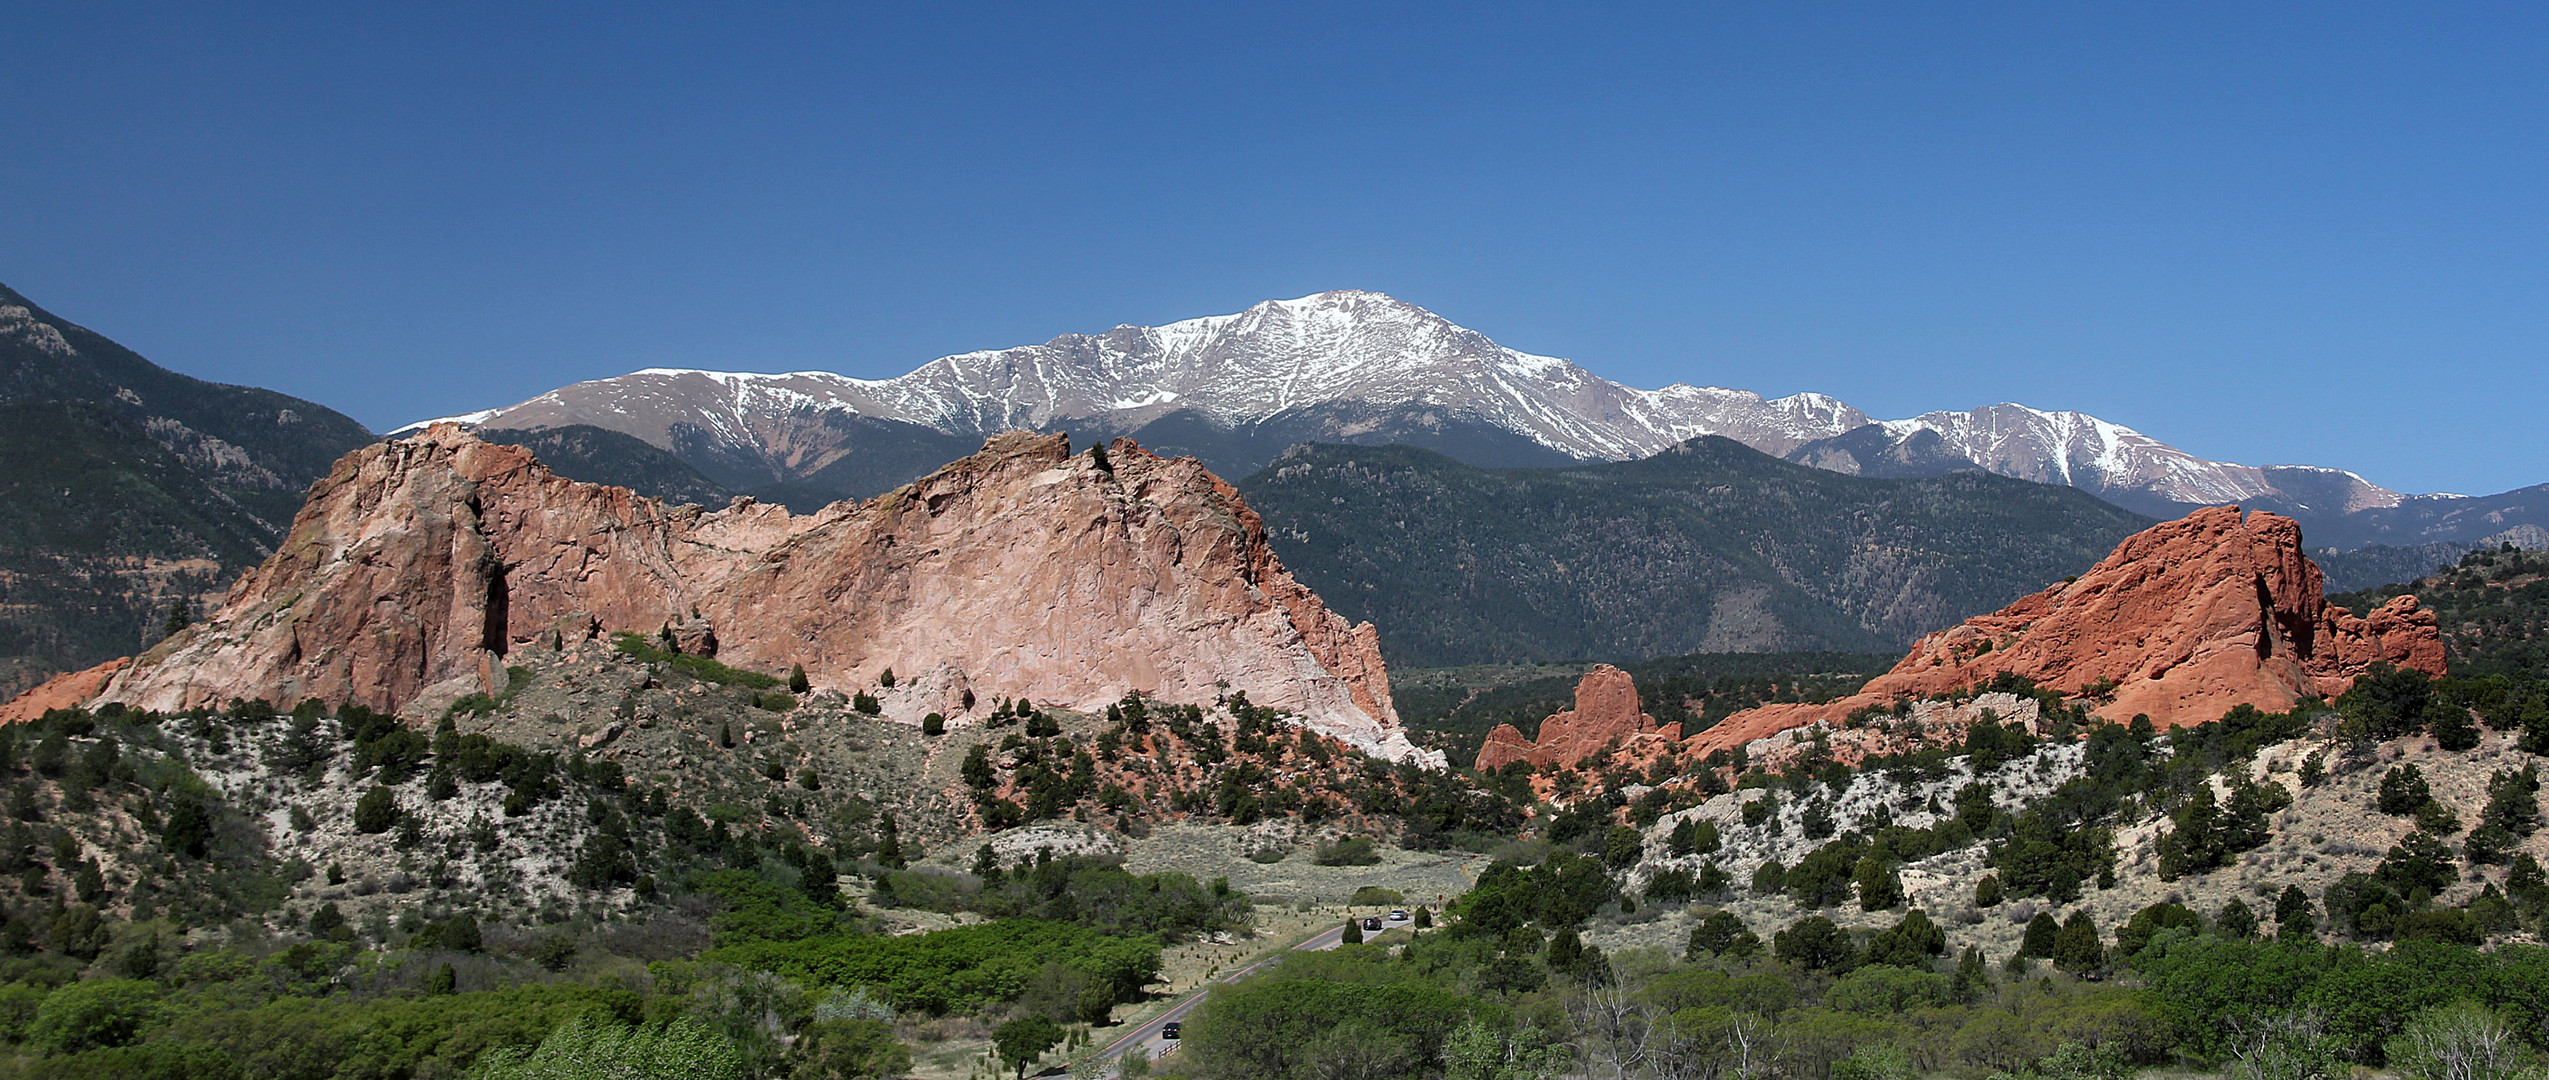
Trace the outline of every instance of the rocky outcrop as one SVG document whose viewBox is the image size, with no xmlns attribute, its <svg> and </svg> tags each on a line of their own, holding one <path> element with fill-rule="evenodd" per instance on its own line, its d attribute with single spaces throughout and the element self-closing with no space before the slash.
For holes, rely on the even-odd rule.
<svg viewBox="0 0 2549 1080">
<path fill-rule="evenodd" d="M 2339 695 L 2375 661 L 2442 674 L 2445 656 L 2433 615 L 2405 595 L 2362 617 L 2326 604 L 2319 569 L 2302 554 L 2300 528 L 2287 517 L 2216 506 L 2132 535 L 2086 574 L 1922 639 L 1904 660 L 1853 697 L 1823 705 L 1774 705 L 1737 714 L 1694 740 L 1698 751 L 1730 747 L 1818 720 L 1837 720 L 1862 707 L 1953 692 L 2010 672 L 2069 695 L 2098 687 L 2096 715 L 2118 721 L 2145 714 L 2162 728 L 2207 722 L 2241 702 L 2271 711 L 2287 710 L 2305 697 Z"/>
<path fill-rule="evenodd" d="M 113 675 L 129 664 L 129 658 L 119 658 L 84 670 L 57 675 L 15 697 L 0 707 L 0 725 L 22 723 L 38 719 L 52 709 L 77 707 L 96 696 Z"/>
<path fill-rule="evenodd" d="M 239 582 L 215 616 L 153 649 L 109 682 L 100 698 L 166 710 L 219 703 L 234 697 L 352 701 L 415 715 L 471 692 L 498 690 L 508 654 L 601 633 L 664 634 L 733 666 L 781 673 L 799 663 L 818 686 L 868 688 L 884 670 L 943 671 L 987 708 L 1000 696 L 1092 709 L 1135 690 L 1173 701 L 1210 701 L 1227 688 L 1385 757 L 1439 760 L 1409 744 L 1398 724 L 1372 626 L 1349 626 L 1283 570 L 1258 520 L 1232 488 L 1191 459 L 1162 459 L 1120 439 L 1104 455 L 1070 454 L 1066 436 L 1013 433 L 992 437 L 982 451 L 882 497 L 801 516 L 744 499 L 712 512 L 555 477 L 522 449 L 484 443 L 450 425 L 348 454 L 314 490 L 278 552 Z"/>
<path fill-rule="evenodd" d="M 1555 713 L 1541 723 L 1536 740 L 1526 739 L 1510 724 L 1500 724 L 1490 733 L 1477 759 L 1478 768 L 1491 771 L 1517 759 L 1539 767 L 1554 763 L 1570 767 L 1609 748 L 1646 740 L 1669 744 L 1682 738 L 1679 723 L 1660 725 L 1642 710 L 1642 704 L 1630 674 L 1606 663 L 1584 673 L 1575 690 L 1575 708 Z"/>
</svg>

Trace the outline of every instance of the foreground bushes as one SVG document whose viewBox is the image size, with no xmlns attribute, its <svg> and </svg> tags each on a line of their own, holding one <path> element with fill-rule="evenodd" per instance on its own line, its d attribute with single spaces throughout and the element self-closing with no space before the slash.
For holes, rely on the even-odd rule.
<svg viewBox="0 0 2549 1080">
<path fill-rule="evenodd" d="M 1114 937 L 1090 929 L 1044 920 L 1010 919 L 907 936 L 836 936 L 787 941 L 751 941 L 712 949 L 706 958 L 821 984 L 883 987 L 898 1008 L 940 1014 L 971 1011 L 1024 996 L 1049 967 L 1075 973 L 1104 995 L 1106 1004 L 1132 1000 L 1159 972 L 1161 945 L 1150 937 Z"/>
</svg>

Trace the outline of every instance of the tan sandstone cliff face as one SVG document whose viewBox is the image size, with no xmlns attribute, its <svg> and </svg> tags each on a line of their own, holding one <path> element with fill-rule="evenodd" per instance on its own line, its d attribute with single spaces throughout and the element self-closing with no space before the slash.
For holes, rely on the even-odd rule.
<svg viewBox="0 0 2549 1080">
<path fill-rule="evenodd" d="M 1695 739 L 1699 752 L 1735 746 L 1817 720 L 1838 720 L 1861 706 L 1951 692 L 2011 671 L 2047 688 L 2073 693 L 2106 679 L 2114 684 L 2113 700 L 2094 711 L 2118 722 L 2145 713 L 2161 728 L 2208 722 L 2242 702 L 2270 711 L 2287 710 L 2304 697 L 2339 695 L 2375 660 L 2442 675 L 2445 657 L 2433 615 L 2405 595 L 2362 618 L 2325 603 L 2320 570 L 2303 555 L 2298 524 L 2277 515 L 2217 506 L 2137 533 L 2080 578 L 2021 599 L 2003 610 L 1927 636 L 1896 666 L 1850 698 L 1825 705 L 1773 705 L 1737 714 Z"/>
<path fill-rule="evenodd" d="M 238 583 L 219 612 L 118 671 L 99 698 L 164 710 L 222 703 L 233 697 L 322 698 L 414 713 L 500 684 L 507 653 L 619 630 L 652 635 L 667 626 L 734 666 L 776 672 L 801 663 L 818 686 L 865 687 L 889 667 L 906 673 L 952 669 L 982 704 L 1006 696 L 1086 710 L 1138 689 L 1170 701 L 1211 701 L 1226 686 L 1385 757 L 1440 759 L 1409 744 L 1399 727 L 1373 627 L 1348 625 L 1287 574 L 1236 491 L 1191 459 L 1161 459 L 1122 439 L 1110 446 L 1111 471 L 1068 451 L 1066 437 L 1013 433 L 893 494 L 800 516 L 745 500 L 712 512 L 555 477 L 521 448 L 490 445 L 448 425 L 348 454 L 314 490 L 277 554 Z"/>
<path fill-rule="evenodd" d="M 1514 760 L 1527 761 L 1538 767 L 1553 763 L 1571 766 L 1617 741 L 1625 746 L 1642 738 L 1669 744 L 1682 738 L 1679 723 L 1660 726 L 1642 710 L 1642 703 L 1630 674 L 1606 663 L 1594 667 L 1581 677 L 1575 691 L 1575 708 L 1555 713 L 1543 721 L 1536 740 L 1527 740 L 1510 724 L 1499 724 L 1487 737 L 1476 762 L 1479 769 L 1493 771 Z"/>
</svg>

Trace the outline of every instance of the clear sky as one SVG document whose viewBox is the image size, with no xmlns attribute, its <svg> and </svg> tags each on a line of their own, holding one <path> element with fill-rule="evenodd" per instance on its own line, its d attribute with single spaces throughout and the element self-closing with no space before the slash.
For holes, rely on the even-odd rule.
<svg viewBox="0 0 2549 1080">
<path fill-rule="evenodd" d="M 942 354 L 1207 314 L 1335 287 L 1387 291 L 1526 351 L 1568 356 L 1615 380 L 1829 393 L 1885 418 L 2006 401 L 2088 411 L 2212 458 L 2339 465 L 2401 490 L 2495 491 L 2549 480 L 2549 6 L 2468 4 L 1393 5 L 515 4 L 244 6 L 16 3 L 0 23 L 0 280 L 179 371 L 311 397 L 379 429 L 650 365 L 894 375 Z"/>
</svg>

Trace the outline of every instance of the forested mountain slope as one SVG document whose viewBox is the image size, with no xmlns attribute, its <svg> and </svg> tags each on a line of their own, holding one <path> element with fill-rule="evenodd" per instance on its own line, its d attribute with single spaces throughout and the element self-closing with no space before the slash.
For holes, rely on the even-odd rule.
<svg viewBox="0 0 2549 1080">
<path fill-rule="evenodd" d="M 2332 597 L 2330 601 L 2362 611 L 2403 594 L 2413 594 L 2436 616 L 2453 673 L 2468 676 L 2549 677 L 2549 552 L 2519 549 L 2509 543 L 2491 551 L 2471 552 L 2433 577 Z"/>
<path fill-rule="evenodd" d="M 1707 653 L 1657 658 L 1620 664 L 1635 680 L 1644 710 L 1660 723 L 1679 724 L 1686 735 L 1701 732 L 1733 712 L 1771 702 L 1822 701 L 1847 695 L 1894 664 L 1888 654 L 1806 653 Z M 1575 685 L 1591 664 L 1578 662 L 1526 665 L 1480 665 L 1434 669 L 1403 669 L 1392 672 L 1393 692 L 1403 720 L 1417 743 L 1444 750 L 1454 765 L 1466 766 L 1473 760 L 1485 735 L 1498 724 L 1510 724 L 1527 737 L 1536 736 L 1543 718 L 1572 705 Z"/>
<path fill-rule="evenodd" d="M 0 666 L 0 691 L 15 693 L 43 672 L 87 665 L 141 648 L 160 633 L 172 602 L 214 599 L 241 572 L 265 555 L 299 506 L 303 491 L 343 453 L 372 440 L 363 426 L 332 410 L 269 390 L 214 384 L 166 370 L 0 285 Z"/>
<path fill-rule="evenodd" d="M 1906 479 L 1853 477 L 1780 461 L 1728 439 L 1708 435 L 1641 461 L 1545 469 L 1479 469 L 1409 447 L 1301 446 L 1241 485 L 1290 568 L 1336 609 L 1375 622 L 1392 663 L 1414 666 L 1605 657 L 1623 660 L 1699 652 L 1825 650 L 1890 653 L 1921 633 L 2000 605 L 2085 568 L 2148 521 L 2076 490 L 1970 472 Z"/>
<path fill-rule="evenodd" d="M 491 443 L 524 447 L 558 474 L 586 482 L 622 487 L 673 505 L 689 503 L 715 508 L 723 506 L 738 493 L 718 484 L 678 458 L 623 433 L 583 424 L 535 430 L 480 429 L 476 434 Z"/>
</svg>

